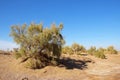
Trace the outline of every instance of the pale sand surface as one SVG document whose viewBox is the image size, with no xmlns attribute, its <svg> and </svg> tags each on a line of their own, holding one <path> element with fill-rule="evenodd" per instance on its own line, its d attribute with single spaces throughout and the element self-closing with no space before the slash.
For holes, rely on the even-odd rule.
<svg viewBox="0 0 120 80">
<path fill-rule="evenodd" d="M 32 80 L 120 80 L 120 54 L 116 55 L 107 55 L 107 59 L 100 59 L 96 58 L 93 56 L 83 56 L 71 55 L 73 56 L 67 55 L 62 55 L 65 57 L 69 57 L 71 59 L 76 60 L 76 62 L 75 64 L 69 63 L 67 61 L 68 65 L 62 67 L 58 66 L 48 66 L 42 69 L 38 69 L 34 70 L 28 69 L 23 66 L 23 64 L 20 64 L 18 59 L 17 61 L 12 55 L 6 55 L 0 54 L 0 80 Z M 82 61 L 87 60 L 85 59 L 89 59 L 93 61 L 91 62 L 86 62 L 81 70 L 80 66 L 83 64 L 80 64 L 79 60 Z M 73 66 L 69 69 L 66 68 L 70 66 L 69 65 Z M 26 78 L 28 79 L 25 79 Z"/>
</svg>

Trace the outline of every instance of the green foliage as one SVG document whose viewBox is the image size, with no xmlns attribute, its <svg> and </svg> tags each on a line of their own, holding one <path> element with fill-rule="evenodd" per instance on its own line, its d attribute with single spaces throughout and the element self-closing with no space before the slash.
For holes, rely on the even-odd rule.
<svg viewBox="0 0 120 80">
<path fill-rule="evenodd" d="M 61 33 L 60 33 L 63 28 L 63 24 L 60 24 L 58 27 L 54 24 L 52 24 L 50 28 L 43 28 L 43 25 L 41 24 L 36 24 L 32 23 L 28 26 L 25 24 L 24 24 L 21 26 L 16 25 L 11 27 L 11 31 L 10 36 L 12 36 L 15 42 L 19 45 L 20 45 L 20 47 L 17 52 L 16 50 L 15 53 L 16 58 L 24 58 L 25 60 L 22 61 L 27 61 L 26 59 L 30 59 L 28 58 L 32 59 L 28 62 L 30 67 L 36 68 L 44 66 L 48 63 L 50 63 L 52 59 L 51 58 L 53 58 L 55 61 L 54 57 L 55 58 L 59 59 L 61 55 L 62 47 L 62 46 L 65 42 L 63 38 Z"/>
</svg>

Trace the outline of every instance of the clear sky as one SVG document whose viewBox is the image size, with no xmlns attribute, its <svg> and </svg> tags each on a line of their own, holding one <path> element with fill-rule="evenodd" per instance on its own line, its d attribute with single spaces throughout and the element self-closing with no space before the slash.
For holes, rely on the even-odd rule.
<svg viewBox="0 0 120 80">
<path fill-rule="evenodd" d="M 58 26 L 60 22 L 64 24 L 64 28 L 62 32 L 66 41 L 66 45 L 70 45 L 75 42 L 83 45 L 88 48 L 88 47 L 93 46 L 102 47 L 106 47 L 110 45 L 112 45 L 116 47 L 116 48 L 120 50 L 120 0 L 0 0 L 0 49 L 8 48 L 12 48 L 16 46 L 13 41 L 12 38 L 9 37 L 10 29 L 11 25 L 17 24 L 20 25 L 25 23 L 29 25 L 32 22 L 38 23 L 42 22 L 46 28 L 46 26 L 50 26 L 51 23 L 56 23 Z"/>
</svg>

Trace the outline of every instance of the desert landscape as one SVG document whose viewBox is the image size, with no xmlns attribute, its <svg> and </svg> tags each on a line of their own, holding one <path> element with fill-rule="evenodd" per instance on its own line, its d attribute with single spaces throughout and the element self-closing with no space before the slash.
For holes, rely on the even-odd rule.
<svg viewBox="0 0 120 80">
<path fill-rule="evenodd" d="M 120 0 L 0 0 L 0 80 L 120 80 L 120 22 Z"/>
<path fill-rule="evenodd" d="M 5 54 L 0 53 L 0 80 L 120 80 L 120 63 L 119 59 L 120 57 L 120 53 L 118 54 L 107 54 L 107 59 L 103 59 L 97 58 L 93 56 L 87 55 L 86 56 L 80 55 L 71 55 L 63 54 L 61 57 L 62 62 L 61 63 L 59 66 L 48 66 L 41 69 L 31 69 L 25 68 L 23 65 L 25 64 L 21 64 L 19 60 L 16 60 L 12 54 L 4 53 Z"/>
</svg>

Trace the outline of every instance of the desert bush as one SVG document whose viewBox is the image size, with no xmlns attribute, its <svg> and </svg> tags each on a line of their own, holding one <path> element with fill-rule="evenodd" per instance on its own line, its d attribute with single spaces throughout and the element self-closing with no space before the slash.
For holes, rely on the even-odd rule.
<svg viewBox="0 0 120 80">
<path fill-rule="evenodd" d="M 113 46 L 109 46 L 106 50 L 106 52 L 104 53 L 111 54 L 117 54 L 118 53 L 117 50 L 115 50 Z"/>
<path fill-rule="evenodd" d="M 105 59 L 106 57 L 104 53 L 98 51 L 95 53 L 95 57 L 102 58 L 100 59 Z"/>
<path fill-rule="evenodd" d="M 82 45 L 80 45 L 80 51 L 82 52 L 86 52 L 86 48 Z"/>
<path fill-rule="evenodd" d="M 97 50 L 104 53 L 106 50 L 107 49 L 101 47 Z"/>
<path fill-rule="evenodd" d="M 73 52 L 73 54 L 81 54 L 81 53 L 86 51 L 85 47 L 76 43 L 73 43 L 71 47 L 71 48 Z"/>
<path fill-rule="evenodd" d="M 15 42 L 19 45 L 21 46 L 19 48 L 16 52 L 15 50 L 15 54 L 16 58 L 20 58 L 23 60 L 20 62 L 25 62 L 27 61 L 29 67 L 32 68 L 41 68 L 50 64 L 54 64 L 52 62 L 57 63 L 57 60 L 60 58 L 61 54 L 62 46 L 65 42 L 63 38 L 61 33 L 60 33 L 63 28 L 63 26 L 61 23 L 58 27 L 54 24 L 52 24 L 50 28 L 43 28 L 43 25 L 41 24 L 36 24 L 32 23 L 28 26 L 25 24 L 24 24 L 21 26 L 15 25 L 11 27 L 11 31 L 10 36 L 12 36 Z"/>
<path fill-rule="evenodd" d="M 103 59 L 107 58 L 106 57 L 104 53 L 104 49 L 103 48 L 99 48 L 94 54 L 96 58 L 97 57 Z"/>
<path fill-rule="evenodd" d="M 72 50 L 74 54 L 78 54 L 76 53 L 80 51 L 80 47 L 79 44 L 75 43 L 73 43 L 71 47 Z"/>
<path fill-rule="evenodd" d="M 76 43 L 75 43 L 70 46 L 66 46 L 62 48 L 62 53 L 65 54 L 71 54 L 69 55 L 75 54 L 79 55 L 83 52 L 87 52 L 86 51 L 85 47 Z"/>
<path fill-rule="evenodd" d="M 91 48 L 87 50 L 87 53 L 91 55 L 95 55 L 94 54 L 97 50 L 96 51 L 96 47 L 92 47 L 94 46 L 90 47 Z"/>
<path fill-rule="evenodd" d="M 86 52 L 89 54 L 102 59 L 105 59 L 106 57 L 104 54 L 105 49 L 103 48 L 96 49 L 96 47 L 92 47 Z"/>
<path fill-rule="evenodd" d="M 62 48 L 62 53 L 64 54 L 68 54 L 72 55 L 73 53 L 72 49 L 70 48 L 72 47 L 66 46 Z"/>
</svg>

